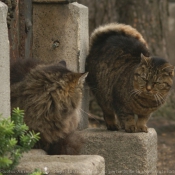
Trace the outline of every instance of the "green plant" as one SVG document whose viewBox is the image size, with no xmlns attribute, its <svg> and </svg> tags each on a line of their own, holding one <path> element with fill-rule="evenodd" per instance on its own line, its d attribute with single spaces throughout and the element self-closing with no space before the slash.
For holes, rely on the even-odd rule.
<svg viewBox="0 0 175 175">
<path fill-rule="evenodd" d="M 34 133 L 33 131 L 29 131 L 29 130 L 28 126 L 24 123 L 23 119 L 24 115 L 24 111 L 19 109 L 20 108 L 17 108 L 13 110 L 11 118 L 12 119 L 8 118 L 8 119 L 0 117 L 0 169 L 4 171 L 7 170 L 7 171 L 11 170 L 18 164 L 21 157 L 22 157 L 22 153 L 29 151 L 35 144 L 39 139 L 39 133 Z"/>
<path fill-rule="evenodd" d="M 36 170 L 32 173 L 28 175 L 44 175 L 44 173 L 40 170 L 38 169 L 34 169 Z"/>
</svg>

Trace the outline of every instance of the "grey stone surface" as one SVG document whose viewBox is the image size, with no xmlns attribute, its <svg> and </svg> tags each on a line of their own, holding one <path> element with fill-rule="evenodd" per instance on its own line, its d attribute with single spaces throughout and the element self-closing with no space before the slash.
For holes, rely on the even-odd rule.
<svg viewBox="0 0 175 175">
<path fill-rule="evenodd" d="M 12 175 L 15 171 L 15 174 L 19 174 L 21 175 L 33 172 L 36 169 L 38 169 L 45 173 L 50 175 L 54 174 L 63 175 L 67 175 L 71 174 L 76 175 L 104 175 L 105 173 L 105 169 L 104 158 L 100 156 L 96 155 L 83 155 L 77 156 L 61 155 L 57 156 L 57 155 L 53 156 L 45 155 L 39 151 L 35 150 L 31 152 L 33 153 L 25 154 L 23 157 L 20 162 L 20 163 L 15 170 L 11 172 Z"/>
<path fill-rule="evenodd" d="M 9 60 L 9 47 L 8 32 L 6 19 L 7 15 L 8 8 L 5 4 L 0 1 L 0 114 L 2 114 L 4 118 L 5 117 L 9 117 L 10 115 L 10 85 Z"/>
<path fill-rule="evenodd" d="M 44 150 L 40 149 L 31 149 L 29 152 L 25 153 L 23 153 L 24 158 L 25 157 L 29 157 L 35 155 L 36 156 L 47 155 L 47 154 Z"/>
<path fill-rule="evenodd" d="M 73 71 L 84 72 L 85 59 L 87 55 L 88 51 L 88 11 L 87 7 L 77 3 L 72 3 L 64 5 L 56 4 L 48 4 L 42 3 L 44 4 L 33 3 L 33 57 L 44 60 L 48 62 L 56 61 L 65 60 L 69 69 Z"/>
<path fill-rule="evenodd" d="M 82 150 L 81 154 L 88 155 L 100 155 L 105 158 L 105 164 L 106 174 L 122 174 L 120 175 L 129 174 L 135 174 L 133 175 L 141 174 L 148 175 L 146 174 L 152 175 L 156 175 L 157 153 L 157 135 L 154 129 L 149 129 L 149 133 L 129 133 L 114 131 L 108 131 L 101 129 L 87 129 L 81 132 L 84 137 L 85 137 L 86 143 Z"/>
<path fill-rule="evenodd" d="M 71 3 L 77 1 L 75 0 L 33 0 L 33 2 L 40 3 L 62 3 L 60 4 L 67 3 Z"/>
<path fill-rule="evenodd" d="M 82 5 L 75 2 L 75 3 L 64 4 L 50 3 L 51 1 L 48 0 L 48 3 L 44 3 L 43 0 L 36 0 L 41 3 L 33 2 L 33 57 L 49 62 L 64 60 L 66 61 L 68 69 L 77 72 L 85 72 L 85 59 L 88 53 L 89 40 L 88 35 L 88 8 Z M 88 124 L 88 116 L 87 118 L 88 107 L 87 103 L 88 97 L 88 91 L 85 87 L 84 94 L 84 98 L 82 102 L 82 112 L 82 119 L 79 126 L 79 129 L 87 128 Z"/>
</svg>

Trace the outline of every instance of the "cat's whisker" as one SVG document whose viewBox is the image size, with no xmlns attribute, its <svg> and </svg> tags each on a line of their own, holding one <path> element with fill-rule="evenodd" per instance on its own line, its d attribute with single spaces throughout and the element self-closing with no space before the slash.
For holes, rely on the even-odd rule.
<svg viewBox="0 0 175 175">
<path fill-rule="evenodd" d="M 157 95 L 162 99 L 163 103 L 165 100 L 160 93 L 157 93 Z"/>
<path fill-rule="evenodd" d="M 159 95 L 157 93 L 156 96 L 161 106 L 163 103 Z"/>
<path fill-rule="evenodd" d="M 156 101 L 157 106 L 159 106 L 159 102 L 156 95 L 154 95 L 154 97 Z"/>
<path fill-rule="evenodd" d="M 164 102 L 165 101 L 162 96 L 158 93 L 157 94 L 158 98 L 159 97 L 161 104 L 161 106 Z"/>
<path fill-rule="evenodd" d="M 80 110 L 86 114 L 90 117 L 91 117 L 97 121 L 98 123 L 98 121 L 91 113 L 87 113 L 87 112 L 80 108 Z"/>
<path fill-rule="evenodd" d="M 129 99 L 132 95 L 135 95 L 137 93 L 136 90 L 132 90 L 130 93 Z"/>
<path fill-rule="evenodd" d="M 157 93 L 156 96 L 158 100 L 160 105 L 162 104 L 162 102 L 159 96 L 158 95 Z"/>
<path fill-rule="evenodd" d="M 128 97 L 139 95 L 141 94 L 141 91 L 137 89 L 132 90 L 130 92 L 130 96 Z"/>
</svg>

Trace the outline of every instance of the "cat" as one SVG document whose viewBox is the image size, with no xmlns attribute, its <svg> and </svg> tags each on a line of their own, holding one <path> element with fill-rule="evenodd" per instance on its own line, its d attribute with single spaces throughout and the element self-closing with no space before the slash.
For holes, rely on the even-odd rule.
<svg viewBox="0 0 175 175">
<path fill-rule="evenodd" d="M 32 59 L 28 59 L 26 60 L 21 60 L 11 64 L 11 76 L 10 80 L 11 84 L 11 108 L 19 107 L 21 109 L 25 111 L 24 121 L 29 127 L 30 130 L 34 130 L 36 132 L 40 132 L 41 139 L 35 146 L 35 148 L 40 148 L 45 150 L 49 154 L 78 154 L 81 146 L 84 142 L 82 138 L 75 134 L 72 133 L 77 129 L 80 119 L 80 107 L 81 103 L 82 95 L 83 84 L 88 73 L 75 73 L 67 69 L 64 61 L 58 62 L 60 63 L 45 64 L 39 61 Z"/>
<path fill-rule="evenodd" d="M 121 128 L 130 133 L 137 132 L 148 132 L 147 123 L 151 113 L 159 108 L 164 103 L 173 83 L 174 67 L 164 59 L 156 56 L 151 56 L 146 42 L 138 31 L 129 25 L 113 23 L 101 26 L 92 33 L 90 40 L 90 48 L 89 53 L 86 59 L 86 71 L 89 72 L 86 80 L 96 98 L 98 103 L 102 109 L 105 122 L 108 130 L 118 130 Z"/>
</svg>

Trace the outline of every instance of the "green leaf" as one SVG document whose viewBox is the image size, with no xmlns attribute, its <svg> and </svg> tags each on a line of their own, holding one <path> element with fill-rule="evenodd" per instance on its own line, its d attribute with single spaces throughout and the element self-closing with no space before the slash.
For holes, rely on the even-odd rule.
<svg viewBox="0 0 175 175">
<path fill-rule="evenodd" d="M 0 157 L 0 168 L 5 168 L 9 167 L 12 163 L 12 161 L 7 157 Z"/>
</svg>

